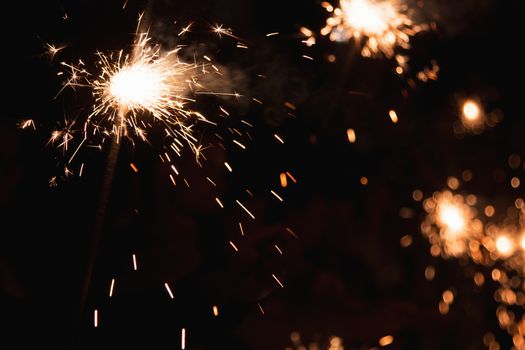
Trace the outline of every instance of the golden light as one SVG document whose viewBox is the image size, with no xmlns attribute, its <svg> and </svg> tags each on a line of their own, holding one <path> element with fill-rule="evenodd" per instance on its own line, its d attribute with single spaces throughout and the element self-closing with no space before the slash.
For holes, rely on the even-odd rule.
<svg viewBox="0 0 525 350">
<path fill-rule="evenodd" d="M 514 249 L 514 245 L 510 238 L 506 235 L 502 235 L 497 238 L 496 243 L 496 247 L 498 252 L 504 256 L 509 256 L 507 255 L 513 254 L 512 253 Z"/>
<path fill-rule="evenodd" d="M 469 99 L 464 102 L 462 108 L 462 113 L 464 118 L 469 121 L 475 121 L 481 118 L 481 109 L 479 105 L 476 101 Z"/>
<path fill-rule="evenodd" d="M 520 240 L 520 245 L 523 250 L 525 250 L 525 234 L 523 234 Z"/>
</svg>

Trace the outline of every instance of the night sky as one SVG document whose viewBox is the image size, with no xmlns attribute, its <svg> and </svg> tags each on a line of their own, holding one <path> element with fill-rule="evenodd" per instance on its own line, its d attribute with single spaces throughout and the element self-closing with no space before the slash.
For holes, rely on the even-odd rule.
<svg viewBox="0 0 525 350">
<path fill-rule="evenodd" d="M 524 193 L 508 185 L 511 177 L 525 178 L 523 167 L 512 170 L 507 161 L 512 153 L 525 157 L 520 55 L 522 11 L 517 0 L 424 1 L 419 19 L 437 24 L 434 30 L 417 34 L 411 41 L 409 72 L 403 77 L 396 76 L 393 59 L 361 57 L 354 44 L 332 42 L 320 37 L 313 48 L 302 44 L 301 26 L 319 31 L 328 16 L 318 0 L 262 1 L 228 0 L 220 1 L 130 0 L 122 10 L 123 1 L 47 1 L 33 2 L 9 1 L 3 5 L 2 104 L 0 115 L 0 310 L 0 349 L 91 349 L 111 347 L 118 349 L 180 349 L 181 328 L 187 331 L 187 349 L 295 349 L 289 334 L 299 331 L 305 345 L 315 341 L 324 350 L 330 336 L 342 337 L 345 349 L 370 349 L 386 334 L 395 337 L 389 349 L 483 349 L 483 335 L 492 331 L 503 349 L 510 349 L 513 340 L 498 326 L 493 295 L 497 285 L 488 279 L 484 287 L 476 287 L 471 278 L 477 270 L 490 277 L 490 268 L 475 265 L 466 259 L 433 258 L 419 227 L 426 213 L 411 195 L 417 188 L 427 197 L 447 186 L 447 178 L 471 170 L 474 178 L 460 188 L 502 208 Z M 60 61 L 95 63 L 95 53 L 130 48 L 139 12 L 149 24 L 151 38 L 165 48 L 175 44 L 180 27 L 194 21 L 192 31 L 183 39 L 189 50 L 206 50 L 227 75 L 227 84 L 216 87 L 241 93 L 241 99 L 207 96 L 191 107 L 212 115 L 220 104 L 230 112 L 231 120 L 219 130 L 249 119 L 251 140 L 244 151 L 225 139 L 226 149 L 209 148 L 201 168 L 188 150 L 176 162 L 181 174 L 175 188 L 169 179 L 170 169 L 158 159 L 163 140 L 162 131 L 152 132 L 150 143 L 122 141 L 106 209 L 101 202 L 109 149 L 84 151 L 73 167 L 75 176 L 63 177 L 66 155 L 48 143 L 50 133 L 67 119 L 81 119 L 93 102 L 86 88 L 61 92 Z M 461 98 L 477 96 L 486 110 L 502 120 L 478 134 L 458 133 Z M 416 73 L 434 61 L 440 66 L 439 79 L 425 83 L 415 79 Z M 209 27 L 224 23 L 249 49 L 236 48 L 238 40 L 225 36 L 218 38 Z M 438 303 L 447 288 L 457 295 L 447 315 L 439 314 Z M 288 170 L 298 182 L 281 189 L 279 174 Z M 53 58 L 46 56 L 46 42 L 67 46 Z M 200 125 L 203 144 L 211 142 L 215 129 Z M 240 198 L 252 209 L 257 220 L 252 220 L 234 202 Z M 18 128 L 20 120 L 33 119 L 37 130 Z M 414 243 L 405 249 L 399 245 L 402 236 L 411 235 Z M 428 282 L 423 271 L 432 264 L 437 276 Z M 400 122 L 392 124 L 387 111 L 396 110 Z M 93 309 L 99 310 L 99 328 L 93 328 Z M 348 143 L 348 128 L 356 131 L 357 142 Z M 111 278 L 116 278 L 113 298 L 107 297 Z M 286 199 L 282 203 L 269 193 L 273 188 Z M 133 271 L 132 253 L 137 255 L 139 270 Z M 170 284 L 175 297 L 171 300 L 163 283 Z M 214 198 L 220 196 L 227 205 L 221 210 Z M 86 163 L 83 176 L 77 176 L 80 163 Z M 243 221 L 245 236 L 240 236 L 238 222 Z M 234 167 L 232 174 L 224 167 L 225 160 Z M 57 187 L 48 185 L 51 177 L 57 177 Z M 284 284 L 284 289 L 271 277 L 273 273 Z M 218 187 L 212 187 L 205 177 L 213 178 Z M 92 279 L 85 280 L 92 261 Z M 218 306 L 219 317 L 213 316 L 212 306 Z M 274 134 L 282 136 L 284 143 L 277 142 Z M 228 242 L 237 243 L 237 253 Z"/>
</svg>

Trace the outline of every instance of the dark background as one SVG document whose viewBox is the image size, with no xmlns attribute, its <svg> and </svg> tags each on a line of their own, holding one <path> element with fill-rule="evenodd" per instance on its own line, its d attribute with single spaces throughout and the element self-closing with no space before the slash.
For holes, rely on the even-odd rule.
<svg viewBox="0 0 525 350">
<path fill-rule="evenodd" d="M 519 88 L 522 60 L 519 54 L 521 10 L 517 1 L 428 1 L 421 11 L 423 19 L 436 22 L 437 30 L 413 38 L 411 71 L 402 80 L 391 73 L 395 65 L 387 59 L 360 59 L 354 46 L 323 41 L 311 48 L 303 46 L 299 27 L 321 28 L 326 14 L 317 1 L 129 1 L 125 10 L 119 1 L 81 1 L 9 2 L 3 5 L 2 65 L 3 101 L 0 124 L 0 309 L 2 350 L 41 347 L 84 349 L 109 346 L 120 348 L 180 348 L 180 328 L 187 328 L 188 349 L 282 349 L 292 345 L 288 334 L 299 330 L 305 342 L 316 341 L 325 346 L 330 335 L 342 336 L 346 348 L 376 345 L 379 338 L 390 333 L 396 339 L 391 349 L 482 349 L 482 335 L 493 330 L 506 349 L 511 341 L 498 328 L 492 296 L 495 286 L 490 283 L 476 290 L 471 277 L 475 271 L 489 271 L 457 260 L 445 261 L 430 257 L 428 244 L 419 231 L 422 209 L 411 197 L 412 191 L 419 188 L 428 196 L 445 186 L 447 176 L 460 176 L 463 170 L 472 170 L 475 178 L 462 188 L 491 202 L 511 204 L 521 191 L 509 188 L 510 176 L 523 176 L 523 169 L 511 170 L 506 163 L 510 154 L 524 154 L 521 92 Z M 206 99 L 194 108 L 209 109 L 209 103 L 225 105 L 232 113 L 253 123 L 252 140 L 245 152 L 230 144 L 226 151 L 210 149 L 202 170 L 188 153 L 176 162 L 191 186 L 188 190 L 180 179 L 175 189 L 168 178 L 169 169 L 158 160 L 159 144 L 122 144 L 99 245 L 91 249 L 108 150 L 85 152 L 74 167 L 85 161 L 85 176 L 63 178 L 64 154 L 46 144 L 50 131 L 65 120 L 83 115 L 90 107 L 89 93 L 68 91 L 54 99 L 61 85 L 59 61 L 95 61 L 93 52 L 129 48 L 140 11 L 145 11 L 152 36 L 163 44 L 172 45 L 179 27 L 194 20 L 194 32 L 186 38 L 191 48 L 202 42 L 231 78 L 231 88 L 247 96 L 238 102 Z M 453 128 L 458 119 L 458 100 L 469 95 L 479 96 L 487 110 L 503 114 L 503 122 L 479 135 L 455 135 Z M 408 80 L 434 58 L 441 68 L 439 81 L 410 84 Z M 209 34 L 209 24 L 223 23 L 246 41 L 249 50 L 235 49 L 236 39 Z M 440 316 L 437 306 L 443 290 L 451 288 L 457 293 L 449 314 Z M 89 256 L 97 257 L 86 303 L 81 302 Z M 68 45 L 53 61 L 45 55 L 45 42 Z M 279 172 L 290 171 L 299 181 L 285 189 L 279 187 Z M 258 220 L 252 221 L 234 203 L 239 198 L 252 209 Z M 34 118 L 37 131 L 17 129 L 18 121 Z M 437 266 L 436 280 L 426 282 L 423 271 L 427 265 Z M 414 236 L 414 244 L 403 250 L 398 242 L 405 233 Z M 358 142 L 351 145 L 346 139 L 346 129 L 355 128 Z M 388 118 L 388 109 L 395 109 L 401 119 L 395 126 Z M 100 327 L 94 330 L 91 318 L 96 307 L 100 313 Z M 110 278 L 116 278 L 115 297 L 107 298 Z M 283 205 L 268 193 L 273 188 L 286 198 Z M 168 281 L 176 297 L 171 301 L 162 285 Z M 400 218 L 400 208 L 411 208 L 412 218 Z M 139 271 L 132 271 L 131 254 L 138 255 Z M 218 195 L 227 205 L 222 211 L 213 200 Z M 239 236 L 238 220 L 245 224 L 246 237 Z M 222 163 L 226 160 L 236 169 L 229 175 Z M 58 175 L 58 187 L 50 188 L 47 181 Z M 219 185 L 215 190 L 204 178 L 210 175 Z M 281 289 L 270 275 L 276 274 L 286 287 Z M 290 117 L 285 101 L 298 107 Z M 274 132 L 286 139 L 284 146 L 274 140 Z M 265 102 L 262 106 L 248 102 L 252 96 Z M 219 305 L 219 318 L 212 316 L 212 305 Z M 230 248 L 230 239 L 241 249 L 237 254 Z M 335 54 L 337 62 L 327 63 L 327 54 Z M 277 244 L 286 253 L 281 257 L 272 245 Z M 128 163 L 137 164 L 140 173 L 133 173 Z M 370 184 L 362 186 L 358 179 L 367 176 Z M 299 238 L 287 234 L 286 227 L 292 228 Z M 244 189 L 250 189 L 256 196 L 250 200 Z M 264 34 L 277 31 L 281 35 L 268 38 Z M 202 140 L 211 142 L 210 131 Z"/>
</svg>

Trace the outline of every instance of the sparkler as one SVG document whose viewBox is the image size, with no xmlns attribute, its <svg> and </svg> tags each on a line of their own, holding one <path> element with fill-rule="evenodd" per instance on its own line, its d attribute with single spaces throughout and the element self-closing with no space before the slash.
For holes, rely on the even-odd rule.
<svg viewBox="0 0 525 350">
<path fill-rule="evenodd" d="M 99 72 L 95 74 L 88 72 L 82 60 L 76 65 L 62 63 L 70 72 L 68 80 L 64 83 L 64 87 L 87 87 L 91 89 L 94 97 L 94 106 L 92 112 L 87 116 L 82 129 L 83 138 L 68 162 L 74 158 L 80 147 L 98 135 L 103 139 L 107 137 L 114 137 L 118 143 L 122 137 L 147 141 L 148 130 L 160 123 L 168 136 L 172 141 L 171 147 L 178 150 L 186 144 L 196 153 L 199 147 L 197 138 L 193 136 L 193 125 L 195 121 L 209 122 L 201 113 L 188 109 L 187 104 L 195 100 L 188 96 L 199 87 L 199 77 L 209 72 L 205 68 L 210 64 L 186 63 L 181 61 L 179 57 L 180 47 L 163 54 L 159 46 L 151 44 L 151 38 L 147 32 L 141 33 L 137 30 L 132 52 L 128 55 L 122 51 L 109 54 L 97 52 L 98 59 L 96 66 Z"/>
<path fill-rule="evenodd" d="M 95 147 L 99 149 L 105 144 L 110 143 L 106 172 L 104 176 L 91 247 L 80 304 L 80 314 L 84 311 L 92 275 L 112 183 L 122 139 L 130 140 L 132 144 L 139 142 L 148 142 L 148 133 L 152 128 L 162 127 L 168 142 L 167 148 L 180 156 L 183 148 L 188 146 L 195 155 L 198 164 L 203 149 L 194 133 L 194 123 L 201 122 L 214 124 L 197 111 L 191 110 L 188 105 L 196 100 L 192 97 L 198 92 L 212 95 L 216 93 L 204 91 L 200 79 L 204 74 L 220 73 L 207 56 L 206 62 L 198 63 L 196 54 L 192 62 L 187 63 L 180 58 L 182 50 L 180 46 L 166 52 L 162 51 L 160 46 L 153 44 L 148 32 L 140 31 L 142 17 L 140 15 L 131 52 L 127 53 L 122 50 L 108 54 L 100 52 L 96 53 L 97 60 L 93 71 L 80 59 L 77 64 L 62 63 L 68 74 L 61 72 L 66 78 L 60 93 L 66 88 L 78 89 L 86 88 L 91 91 L 93 98 L 93 107 L 89 113 L 74 120 L 66 120 L 63 127 L 53 131 L 48 143 L 56 145 L 65 153 L 71 152 L 66 163 L 71 163 L 83 147 Z M 166 151 L 161 159 L 166 160 L 178 176 L 178 172 Z M 133 270 L 138 270 L 137 257 L 132 254 Z M 49 52 L 55 55 L 61 48 L 48 46 Z M 25 120 L 20 126 L 26 128 L 35 125 L 31 122 Z M 167 282 L 164 286 L 172 299 L 173 294 Z M 109 295 L 113 296 L 114 280 L 112 280 Z M 190 30 L 188 26 L 179 33 L 179 36 Z M 66 175 L 71 174 L 71 170 L 66 166 Z M 131 162 L 132 169 L 137 172 L 137 167 Z M 51 184 L 57 184 L 55 176 Z M 220 92 L 224 97 L 231 94 Z M 171 181 L 175 183 L 174 178 L 170 175 Z"/>
<path fill-rule="evenodd" d="M 367 58 L 381 54 L 389 58 L 394 57 L 396 46 L 405 49 L 410 49 L 410 38 L 419 32 L 429 29 L 427 25 L 417 24 L 410 18 L 408 9 L 396 0 L 340 0 L 337 8 L 327 2 L 323 2 L 322 6 L 333 15 L 326 20 L 326 25 L 321 31 L 321 35 L 328 36 L 331 41 L 344 42 L 353 40 L 362 45 L 361 54 Z M 307 43 L 312 43 L 312 39 L 308 39 Z M 311 38 L 311 35 L 306 35 Z"/>
</svg>

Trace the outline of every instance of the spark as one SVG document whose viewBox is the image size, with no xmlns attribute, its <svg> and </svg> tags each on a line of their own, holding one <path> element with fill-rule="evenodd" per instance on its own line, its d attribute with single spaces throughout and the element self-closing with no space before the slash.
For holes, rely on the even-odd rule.
<svg viewBox="0 0 525 350">
<path fill-rule="evenodd" d="M 282 255 L 283 255 L 283 252 L 282 251 L 276 243 L 274 246 L 278 252 Z"/>
<path fill-rule="evenodd" d="M 380 338 L 378 342 L 380 346 L 384 347 L 393 343 L 394 339 L 394 337 L 390 335 L 388 335 L 381 338 Z"/>
<path fill-rule="evenodd" d="M 224 209 L 224 205 L 222 203 L 219 198 L 215 198 L 216 201 L 221 208 Z"/>
<path fill-rule="evenodd" d="M 327 3 L 323 3 L 323 7 L 333 15 L 326 20 L 326 25 L 321 31 L 321 35 L 328 36 L 330 40 L 340 42 L 353 40 L 362 45 L 361 56 L 369 57 L 381 54 L 389 58 L 394 56 L 396 46 L 407 50 L 410 46 L 410 38 L 419 32 L 428 29 L 427 25 L 415 24 L 408 12 L 397 0 L 340 0 L 337 8 Z M 306 30 L 302 32 L 308 37 L 313 37 L 313 32 L 310 36 Z"/>
<path fill-rule="evenodd" d="M 179 36 L 181 36 L 190 31 L 191 27 L 192 27 L 193 23 L 189 23 L 186 27 L 182 28 L 178 35 Z"/>
<path fill-rule="evenodd" d="M 398 122 L 398 117 L 396 111 L 392 110 L 391 111 L 390 109 L 389 114 L 391 120 L 394 124 Z"/>
<path fill-rule="evenodd" d="M 291 228 L 287 227 L 286 226 L 286 231 L 295 238 L 298 239 L 299 237 L 297 235 Z"/>
<path fill-rule="evenodd" d="M 241 222 L 239 222 L 239 226 L 241 234 L 241 236 L 244 236 L 244 232 L 243 227 Z"/>
<path fill-rule="evenodd" d="M 270 191 L 272 195 L 276 197 L 279 201 L 283 202 L 282 196 L 281 198 L 275 191 L 272 190 Z"/>
<path fill-rule="evenodd" d="M 171 299 L 174 299 L 174 296 L 170 287 L 168 284 L 169 283 L 164 283 L 165 288 L 167 291 Z"/>
<path fill-rule="evenodd" d="M 48 59 L 53 60 L 54 58 L 58 53 L 59 52 L 65 48 L 67 47 L 65 46 L 58 46 L 50 43 L 46 43 L 45 45 L 46 51 L 46 55 L 50 58 Z"/>
<path fill-rule="evenodd" d="M 217 317 L 218 317 L 219 313 L 218 307 L 214 305 L 212 308 L 214 316 Z"/>
<path fill-rule="evenodd" d="M 133 263 L 133 267 L 134 271 L 137 271 L 138 267 L 137 266 L 137 261 L 136 256 L 134 253 L 132 256 Z"/>
<path fill-rule="evenodd" d="M 281 288 L 284 288 L 284 286 L 281 282 L 276 276 L 275 274 L 272 274 L 272 276 L 277 283 L 278 283 Z"/>
<path fill-rule="evenodd" d="M 229 172 L 233 172 L 233 170 L 231 166 L 230 166 L 228 162 L 224 162 L 225 167 L 227 168 Z"/>
<path fill-rule="evenodd" d="M 306 55 L 302 55 L 303 58 L 310 60 L 314 60 L 314 58 L 310 56 Z"/>
<path fill-rule="evenodd" d="M 242 203 L 238 200 L 236 200 L 236 202 L 252 219 L 255 219 L 255 217 Z"/>
<path fill-rule="evenodd" d="M 347 137 L 349 142 L 351 143 L 355 143 L 357 138 L 356 135 L 355 130 L 351 128 L 347 129 Z"/>
<path fill-rule="evenodd" d="M 234 138 L 233 142 L 237 145 L 244 150 L 246 149 L 246 146 L 245 146 L 236 140 Z"/>
<path fill-rule="evenodd" d="M 284 144 L 284 140 L 279 136 L 280 135 L 274 134 L 274 138 L 278 140 L 281 144 Z"/>
<path fill-rule="evenodd" d="M 281 187 L 286 188 L 287 186 L 287 178 L 286 173 L 281 173 L 279 179 L 280 177 L 280 181 Z"/>
<path fill-rule="evenodd" d="M 113 295 L 115 283 L 115 279 L 114 278 L 111 280 L 109 292 L 109 297 L 111 298 Z"/>
<path fill-rule="evenodd" d="M 289 172 L 287 170 L 286 175 L 293 181 L 291 182 L 297 183 L 297 181 L 293 175 Z"/>
<path fill-rule="evenodd" d="M 97 328 L 98 328 L 99 322 L 98 309 L 95 309 L 94 312 L 94 327 Z"/>
<path fill-rule="evenodd" d="M 274 32 L 266 34 L 266 37 L 269 37 L 279 35 L 279 32 Z"/>
<path fill-rule="evenodd" d="M 290 109 L 295 111 L 296 109 L 297 111 L 297 107 L 295 105 L 288 101 L 287 100 L 284 104 L 286 107 Z"/>
<path fill-rule="evenodd" d="M 186 346 L 186 329 L 184 328 L 182 328 L 181 333 L 181 349 L 184 350 Z"/>
<path fill-rule="evenodd" d="M 36 130 L 35 124 L 33 120 L 31 119 L 26 119 L 28 120 L 24 120 L 20 121 L 19 126 L 20 129 L 26 129 L 31 127 L 34 130 Z"/>
<path fill-rule="evenodd" d="M 257 304 L 262 315 L 266 314 L 265 313 L 264 310 L 261 305 L 262 304 L 258 303 Z"/>
<path fill-rule="evenodd" d="M 138 173 L 138 168 L 136 167 L 134 163 L 130 163 L 130 166 L 135 173 Z"/>
<path fill-rule="evenodd" d="M 224 28 L 222 24 L 221 25 L 217 24 L 218 25 L 212 26 L 212 31 L 218 35 L 220 39 L 221 37 L 222 39 L 222 35 L 228 36 L 237 40 L 242 41 L 246 41 L 241 38 L 237 36 L 234 35 L 232 29 L 230 28 Z"/>
<path fill-rule="evenodd" d="M 231 241 L 229 241 L 229 243 L 236 252 L 240 251 L 239 250 L 235 244 Z"/>
</svg>

